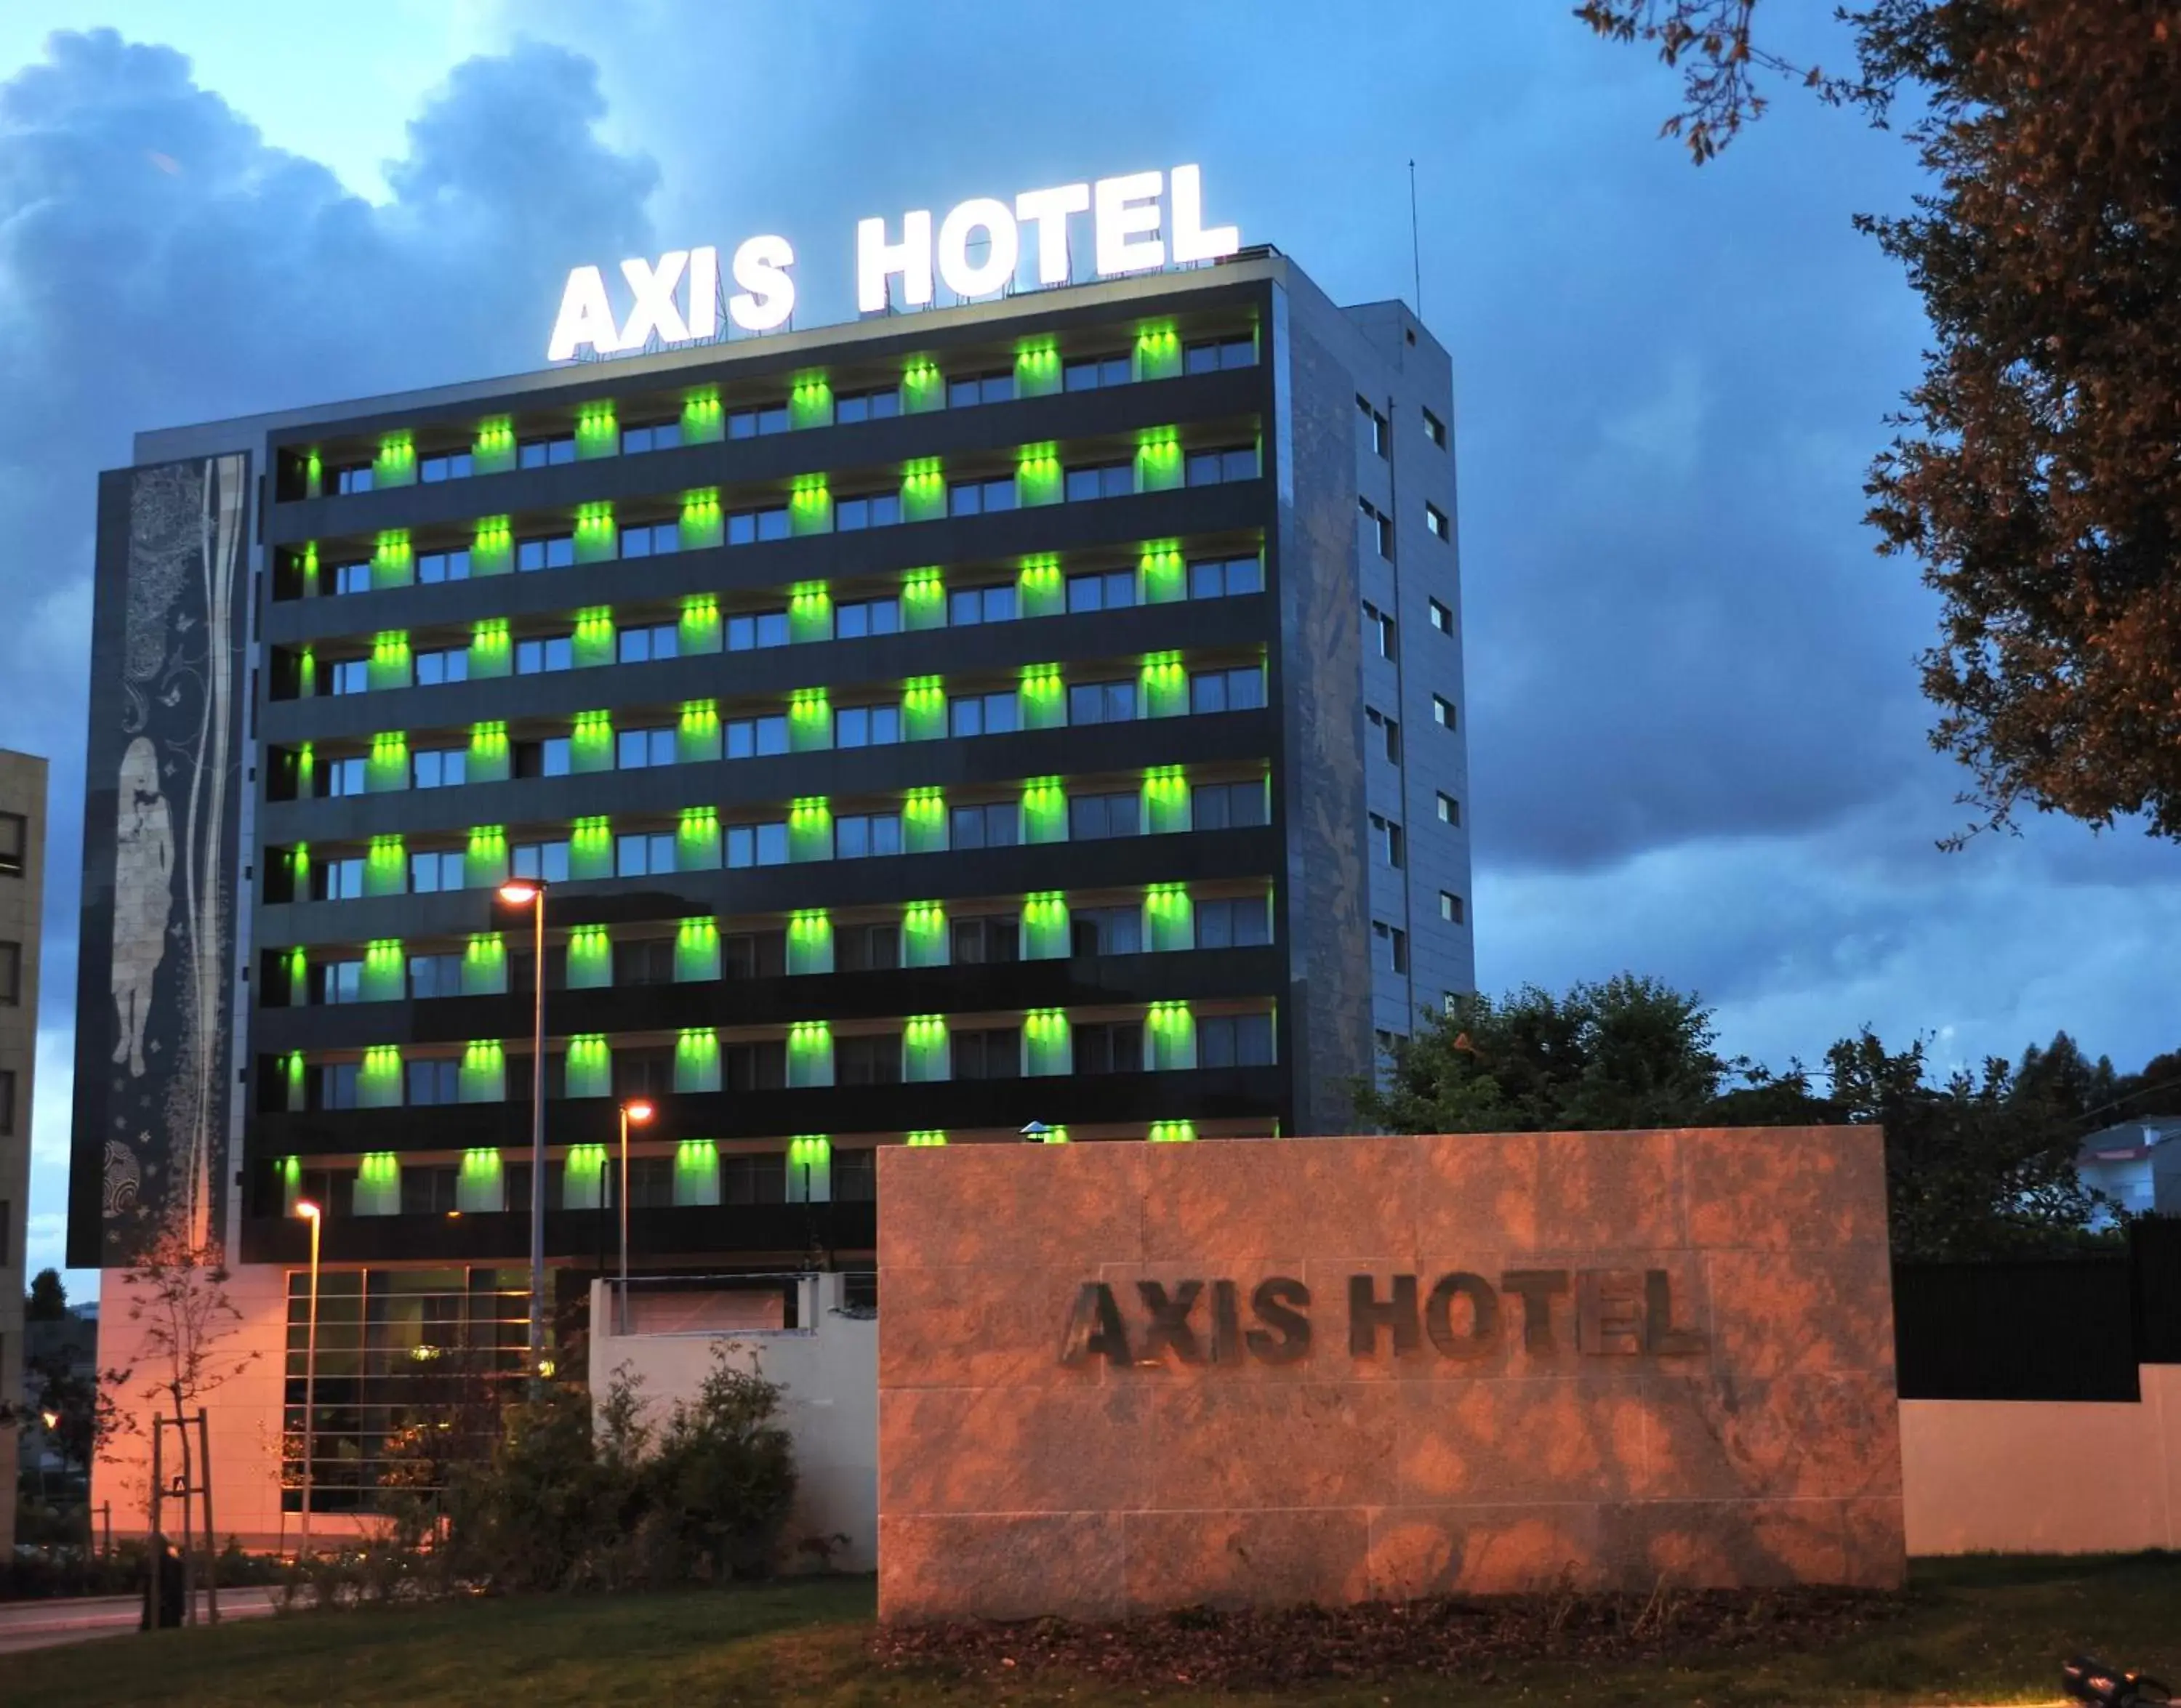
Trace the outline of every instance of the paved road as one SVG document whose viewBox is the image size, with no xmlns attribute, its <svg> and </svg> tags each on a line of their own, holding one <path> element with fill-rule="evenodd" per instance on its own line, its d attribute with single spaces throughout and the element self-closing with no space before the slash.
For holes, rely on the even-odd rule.
<svg viewBox="0 0 2181 1708">
<path fill-rule="evenodd" d="M 31 1601 L 0 1604 L 0 1655 L 137 1632 L 141 1617 L 141 1598 L 133 1596 Z M 265 1617 L 273 1611 L 273 1590 L 262 1586 L 230 1588 L 221 1594 L 221 1619 Z M 199 1592 L 200 1619 L 203 1616 L 204 1596 Z"/>
</svg>

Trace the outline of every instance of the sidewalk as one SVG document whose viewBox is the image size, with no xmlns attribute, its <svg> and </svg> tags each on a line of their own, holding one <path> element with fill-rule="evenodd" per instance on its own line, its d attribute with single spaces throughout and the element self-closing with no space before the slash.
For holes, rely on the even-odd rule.
<svg viewBox="0 0 2181 1708">
<path fill-rule="evenodd" d="M 135 1595 L 19 1601 L 0 1604 L 0 1655 L 136 1632 L 141 1618 L 141 1599 Z M 273 1610 L 273 1590 L 265 1586 L 229 1588 L 220 1594 L 221 1619 L 263 1617 Z M 197 1596 L 200 1623 L 207 1617 L 206 1596 L 201 1590 Z"/>
</svg>

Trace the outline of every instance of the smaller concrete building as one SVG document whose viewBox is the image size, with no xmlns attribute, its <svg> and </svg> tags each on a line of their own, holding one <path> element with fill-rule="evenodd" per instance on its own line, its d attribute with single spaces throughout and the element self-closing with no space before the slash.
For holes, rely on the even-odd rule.
<svg viewBox="0 0 2181 1708">
<path fill-rule="evenodd" d="M 25 1253 L 36 1021 L 47 767 L 41 758 L 0 749 L 0 1395 L 14 1395 L 21 1387 L 24 1331 Z M 13 1476 L 0 1477 L 0 1559 L 12 1555 L 15 1529 L 16 1485 Z M 0 1465 L 14 1456 L 0 1453 Z"/>
<path fill-rule="evenodd" d="M 2129 1215 L 2181 1214 L 2181 1116 L 2140 1117 L 2101 1130 L 2085 1140 L 2078 1157 L 2078 1172 L 2085 1186 L 2104 1193 Z"/>
</svg>

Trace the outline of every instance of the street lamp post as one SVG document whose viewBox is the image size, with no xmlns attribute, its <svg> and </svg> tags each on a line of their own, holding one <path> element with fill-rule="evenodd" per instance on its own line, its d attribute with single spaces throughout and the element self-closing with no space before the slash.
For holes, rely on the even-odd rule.
<svg viewBox="0 0 2181 1708">
<path fill-rule="evenodd" d="M 530 1220 L 530 1288 L 528 1344 L 529 1380 L 534 1394 L 542 1380 L 544 1358 L 544 1202 L 546 1182 L 545 1121 L 545 1035 L 546 1000 L 545 929 L 548 886 L 544 879 L 515 879 L 499 886 L 499 898 L 509 906 L 532 906 L 533 916 L 533 968 L 534 978 L 532 1163 Z"/>
<path fill-rule="evenodd" d="M 322 1215 L 321 1206 L 306 1198 L 296 1203 L 294 1213 L 307 1221 L 310 1231 L 309 1287 L 306 1325 L 306 1378 L 302 1449 L 303 1474 L 298 1551 L 299 1558 L 308 1556 L 314 1481 L 315 1361 L 318 1308 Z"/>
<path fill-rule="evenodd" d="M 632 1124 L 648 1124 L 655 1114 L 654 1105 L 647 1099 L 635 1099 L 622 1102 L 620 1106 L 620 1167 L 618 1200 L 620 1229 L 618 1301 L 616 1310 L 617 1332 L 626 1335 L 628 1331 L 627 1290 L 629 1274 L 629 1130 Z"/>
</svg>

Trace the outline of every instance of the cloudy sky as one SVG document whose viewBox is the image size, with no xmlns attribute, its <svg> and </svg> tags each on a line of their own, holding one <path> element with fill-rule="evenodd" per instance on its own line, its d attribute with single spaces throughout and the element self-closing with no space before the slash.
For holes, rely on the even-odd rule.
<svg viewBox="0 0 2181 1708">
<path fill-rule="evenodd" d="M 54 785 L 30 1261 L 58 1261 L 63 1209 L 94 483 L 141 429 L 534 366 L 571 264 L 780 230 L 798 243 L 798 325 L 848 317 L 855 219 L 1191 159 L 1204 163 L 1209 217 L 1281 247 L 1343 301 L 1410 293 L 1407 162 L 1417 163 L 1424 314 L 1456 359 L 1479 977 L 1488 989 L 1644 970 L 1714 1002 L 1727 1045 L 1780 1064 L 1869 1022 L 1892 1041 L 1929 1032 L 1942 1061 L 2013 1053 L 2062 1027 L 2125 1069 L 2181 1042 L 2168 949 L 2181 923 L 2181 855 L 2128 829 L 2100 838 L 2055 822 L 1942 855 L 1963 778 L 1927 749 L 1913 665 L 1935 613 L 1912 568 L 1874 557 L 1860 483 L 1924 333 L 1915 299 L 1849 218 L 1904 208 L 1918 179 L 1903 144 L 1795 97 L 1704 170 L 1654 135 L 1676 91 L 1641 52 L 1595 44 L 1558 4 L 987 3 L 752 5 L 704 0 L 378 0 L 367 6 L 174 8 L 158 0 L 23 0 L 0 11 L 0 744 L 51 756 Z M 1845 44 L 1815 22 L 1789 49 L 1840 62 Z"/>
</svg>

